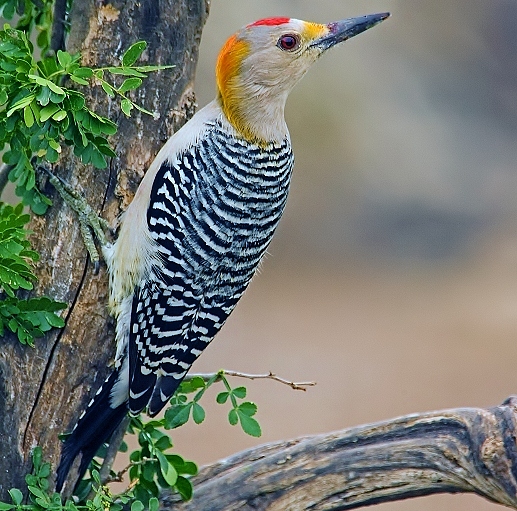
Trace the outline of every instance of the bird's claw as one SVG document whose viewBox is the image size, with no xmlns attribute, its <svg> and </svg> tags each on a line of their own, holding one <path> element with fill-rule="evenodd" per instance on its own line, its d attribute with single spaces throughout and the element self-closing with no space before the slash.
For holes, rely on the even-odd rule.
<svg viewBox="0 0 517 511">
<path fill-rule="evenodd" d="M 43 165 L 39 167 L 48 174 L 50 183 L 54 186 L 62 198 L 78 215 L 80 230 L 84 244 L 92 261 L 94 274 L 98 274 L 100 267 L 100 257 L 94 239 L 96 236 L 102 248 L 108 244 L 104 230 L 112 231 L 107 221 L 96 213 L 83 196 L 59 177 L 52 173 L 50 169 Z"/>
</svg>

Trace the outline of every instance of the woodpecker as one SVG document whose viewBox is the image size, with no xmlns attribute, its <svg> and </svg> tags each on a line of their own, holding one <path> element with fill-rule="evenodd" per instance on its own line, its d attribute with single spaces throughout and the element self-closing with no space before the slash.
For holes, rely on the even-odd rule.
<svg viewBox="0 0 517 511">
<path fill-rule="evenodd" d="M 227 40 L 218 57 L 216 68 L 217 98 L 192 117 L 161 149 L 148 170 L 122 220 L 118 238 L 113 244 L 102 246 L 110 280 L 110 310 L 116 320 L 116 353 L 114 370 L 93 398 L 64 444 L 55 487 L 60 492 L 75 457 L 82 454 L 78 475 L 81 479 L 98 449 L 110 437 L 127 413 L 136 414 L 146 410 L 153 417 L 165 406 L 194 362 L 221 328 L 247 287 L 272 238 L 286 203 L 294 160 L 283 110 L 288 94 L 313 63 L 330 48 L 376 25 L 388 17 L 388 12 L 348 19 L 327 24 L 312 23 L 290 18 L 267 18 L 247 25 Z"/>
</svg>

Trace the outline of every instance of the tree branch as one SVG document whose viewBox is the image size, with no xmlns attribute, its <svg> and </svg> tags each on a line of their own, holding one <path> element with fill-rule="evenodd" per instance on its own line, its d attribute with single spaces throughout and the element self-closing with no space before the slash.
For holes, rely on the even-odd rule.
<svg viewBox="0 0 517 511">
<path fill-rule="evenodd" d="M 248 450 L 203 468 L 194 479 L 194 500 L 186 503 L 169 494 L 162 495 L 162 507 L 177 511 L 218 511 L 262 509 L 270 511 L 309 509 L 313 511 L 342 511 L 379 503 L 438 493 L 473 493 L 517 510 L 517 397 L 512 397 L 499 406 L 488 409 L 467 408 L 411 415 L 371 425 L 366 425 L 329 434 L 308 437 L 266 445 Z"/>
<path fill-rule="evenodd" d="M 229 370 L 225 370 L 223 369 L 216 373 L 189 373 L 184 379 L 188 381 L 196 377 L 199 377 L 206 381 L 211 379 L 221 374 L 225 376 L 238 377 L 251 380 L 262 379 L 269 379 L 281 383 L 290 387 L 294 390 L 307 391 L 306 387 L 315 386 L 316 382 L 313 381 L 309 382 L 293 382 L 278 376 L 271 372 L 264 374 L 252 374 Z"/>
</svg>

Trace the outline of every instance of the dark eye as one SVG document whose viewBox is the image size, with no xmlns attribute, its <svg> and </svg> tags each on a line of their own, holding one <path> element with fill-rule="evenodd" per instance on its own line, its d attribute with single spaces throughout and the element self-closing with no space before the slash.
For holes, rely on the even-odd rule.
<svg viewBox="0 0 517 511">
<path fill-rule="evenodd" d="M 277 46 L 286 51 L 293 51 L 299 48 L 300 43 L 300 39 L 298 35 L 292 34 L 286 34 L 282 35 L 278 41 Z"/>
</svg>

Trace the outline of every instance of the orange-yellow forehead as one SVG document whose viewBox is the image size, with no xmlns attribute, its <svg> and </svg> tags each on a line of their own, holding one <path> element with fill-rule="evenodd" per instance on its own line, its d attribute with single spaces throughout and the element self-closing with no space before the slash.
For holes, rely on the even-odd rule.
<svg viewBox="0 0 517 511">
<path fill-rule="evenodd" d="M 317 39 L 326 35 L 329 31 L 327 25 L 310 22 L 303 22 L 302 29 L 303 33 L 302 34 L 306 39 L 310 40 Z"/>
</svg>

